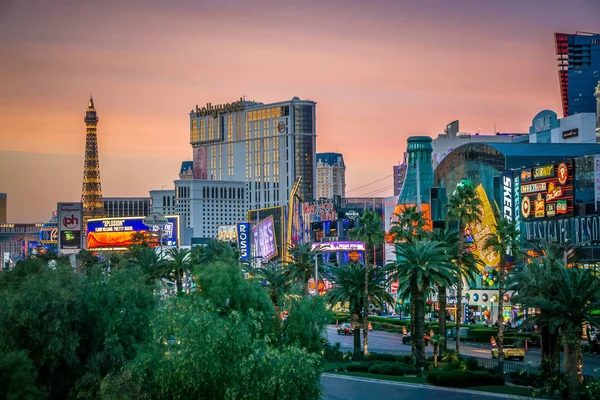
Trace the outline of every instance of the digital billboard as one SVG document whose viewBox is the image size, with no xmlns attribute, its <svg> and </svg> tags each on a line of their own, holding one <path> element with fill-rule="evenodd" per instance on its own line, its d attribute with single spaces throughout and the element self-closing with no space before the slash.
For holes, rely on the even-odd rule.
<svg viewBox="0 0 600 400">
<path fill-rule="evenodd" d="M 500 259 L 499 254 L 491 249 L 485 249 L 485 243 L 488 237 L 495 235 L 496 231 L 495 227 L 496 221 L 493 210 L 482 184 L 479 184 L 475 189 L 477 196 L 481 202 L 480 212 L 481 214 L 481 222 L 468 225 L 465 229 L 465 235 L 466 241 L 469 246 L 469 250 L 480 258 L 484 262 L 486 266 L 498 266 Z"/>
<path fill-rule="evenodd" d="M 162 235 L 162 246 L 179 246 L 179 216 L 165 216 L 168 222 L 166 225 L 149 227 L 143 223 L 145 217 L 105 218 L 91 219 L 87 221 L 87 248 L 95 250 L 123 250 L 130 246 L 135 244 L 136 236 L 141 234 L 146 242 L 153 247 L 160 246 L 161 242 L 158 237 Z"/>
<path fill-rule="evenodd" d="M 57 208 L 58 236 L 58 246 L 59 250 L 68 249 L 81 249 L 82 245 L 83 212 L 82 202 L 78 202 L 76 203 L 58 203 Z"/>
<path fill-rule="evenodd" d="M 573 215 L 573 166 L 571 160 L 560 163 L 538 166 L 521 170 L 520 175 L 521 179 L 520 190 L 521 199 L 520 208 L 521 217 L 523 221 L 529 221 L 540 219 L 568 217 Z"/>
<path fill-rule="evenodd" d="M 252 230 L 254 233 L 254 227 L 259 223 L 263 221 L 269 217 L 272 217 L 272 225 L 276 250 L 276 254 L 283 254 L 285 242 L 284 234 L 285 216 L 283 207 L 279 206 L 275 207 L 247 211 L 247 221 L 253 226 Z M 256 249 L 253 248 L 252 254 L 256 256 Z M 252 246 L 256 243 L 252 239 Z"/>
<path fill-rule="evenodd" d="M 253 236 L 253 246 L 255 250 L 255 255 L 263 260 L 269 260 L 278 255 L 276 239 L 274 228 L 273 216 L 270 216 L 261 221 L 252 228 Z"/>
<path fill-rule="evenodd" d="M 217 236 L 217 240 L 221 241 L 230 242 L 236 242 L 237 238 L 237 226 L 235 225 L 219 225 L 218 228 Z"/>
</svg>

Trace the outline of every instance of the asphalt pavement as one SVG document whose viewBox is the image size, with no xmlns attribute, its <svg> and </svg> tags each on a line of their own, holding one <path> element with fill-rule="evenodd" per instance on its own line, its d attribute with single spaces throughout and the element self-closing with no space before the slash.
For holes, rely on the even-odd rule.
<svg viewBox="0 0 600 400">
<path fill-rule="evenodd" d="M 323 399 L 330 400 L 359 400 L 402 399 L 406 399 L 439 400 L 440 396 L 445 400 L 497 399 L 500 398 L 510 398 L 506 395 L 490 394 L 480 392 L 447 388 L 440 388 L 423 385 L 410 384 L 355 377 L 345 376 L 330 374 L 323 374 L 321 378 L 321 382 L 323 390 Z"/>
<path fill-rule="evenodd" d="M 402 335 L 397 333 L 374 331 L 369 332 L 369 349 L 375 352 L 379 349 L 404 352 L 410 354 L 411 349 L 410 344 L 402 345 Z M 461 354 L 474 357 L 491 358 L 491 345 L 478 343 L 461 342 Z M 327 329 L 328 342 L 331 344 L 340 343 L 343 348 L 353 347 L 353 336 L 337 335 L 336 325 L 329 325 Z M 595 356 L 585 355 L 583 362 L 583 375 L 600 375 L 600 356 Z M 524 361 L 515 363 L 521 365 L 525 365 L 529 364 L 533 367 L 539 367 L 541 359 L 541 353 L 539 349 L 528 349 L 526 353 Z M 448 339 L 448 349 L 455 349 L 455 341 Z M 432 347 L 428 345 L 427 349 L 428 353 L 432 353 Z"/>
</svg>

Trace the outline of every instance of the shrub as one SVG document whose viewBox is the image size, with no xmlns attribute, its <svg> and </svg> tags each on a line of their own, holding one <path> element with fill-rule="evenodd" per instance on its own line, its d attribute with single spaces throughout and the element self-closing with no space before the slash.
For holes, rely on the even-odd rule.
<svg viewBox="0 0 600 400">
<path fill-rule="evenodd" d="M 444 352 L 442 356 L 443 360 L 447 362 L 456 361 L 459 359 L 459 355 L 453 350 L 449 350 L 445 352 Z"/>
<path fill-rule="evenodd" d="M 488 372 L 482 371 L 455 370 L 449 371 L 438 371 L 429 372 L 428 377 L 428 381 L 433 384 L 440 386 L 461 388 L 477 386 L 503 386 L 505 382 L 503 375 L 495 375 Z"/>
<path fill-rule="evenodd" d="M 467 367 L 466 363 L 460 360 L 454 360 L 450 362 L 449 363 L 446 368 L 447 371 L 463 370 L 463 371 L 467 369 Z"/>
<path fill-rule="evenodd" d="M 322 350 L 323 358 L 327 361 L 332 362 L 339 361 L 343 361 L 344 359 L 344 353 L 341 352 L 340 347 L 340 343 L 336 343 L 335 345 L 327 345 L 329 344 L 324 345 Z"/>
<path fill-rule="evenodd" d="M 508 380 L 514 384 L 517 385 L 536 388 L 540 388 L 544 385 L 544 381 L 543 377 L 539 374 L 528 373 L 520 372 L 512 372 L 507 374 Z"/>
<path fill-rule="evenodd" d="M 476 329 L 471 331 L 471 336 L 473 341 L 482 343 L 489 342 L 491 336 L 494 336 L 496 339 L 498 334 L 498 329 L 494 328 L 487 328 L 485 329 Z"/>
<path fill-rule="evenodd" d="M 403 356 L 397 356 L 397 361 L 404 364 L 405 365 L 409 366 L 413 364 L 413 360 L 412 355 L 405 355 Z"/>
<path fill-rule="evenodd" d="M 392 362 L 397 361 L 397 356 L 393 355 L 386 354 L 370 353 L 367 357 L 367 361 L 383 361 Z"/>
<path fill-rule="evenodd" d="M 397 376 L 401 376 L 405 373 L 404 369 L 400 364 L 396 363 L 392 363 L 388 362 L 389 363 L 378 363 L 374 364 L 369 368 L 368 372 L 374 374 L 388 375 Z"/>
<path fill-rule="evenodd" d="M 404 367 L 404 372 L 407 375 L 417 375 L 421 374 L 421 370 L 417 367 L 413 365 L 409 365 Z"/>
<path fill-rule="evenodd" d="M 466 367 L 467 369 L 472 371 L 476 371 L 480 370 L 479 364 L 478 363 L 478 359 L 469 357 L 469 358 L 466 359 Z"/>
<path fill-rule="evenodd" d="M 372 363 L 366 362 L 353 362 L 346 366 L 346 371 L 351 372 L 369 372 L 369 368 L 371 367 Z"/>
</svg>

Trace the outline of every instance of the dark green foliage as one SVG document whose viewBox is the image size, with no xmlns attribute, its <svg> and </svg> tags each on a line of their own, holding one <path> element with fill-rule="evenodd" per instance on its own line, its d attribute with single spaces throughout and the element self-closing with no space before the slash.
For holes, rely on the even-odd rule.
<svg viewBox="0 0 600 400">
<path fill-rule="evenodd" d="M 29 399 L 39 399 L 44 398 L 36 386 L 36 373 L 33 364 L 24 351 L 6 351 L 2 349 L 0 352 L 0 399 L 12 400 Z"/>
<path fill-rule="evenodd" d="M 314 297 L 303 297 L 292 302 L 288 317 L 283 324 L 282 331 L 282 343 L 289 345 L 294 345 L 312 352 L 317 352 L 321 350 L 321 342 L 324 336 L 324 332 L 328 317 L 328 312 L 326 309 L 326 302 L 324 296 L 318 296 Z"/>
<path fill-rule="evenodd" d="M 344 361 L 345 359 L 345 355 L 340 349 L 340 344 L 339 342 L 334 345 L 325 344 L 323 347 L 322 352 L 324 360 L 329 362 Z"/>
<path fill-rule="evenodd" d="M 493 337 L 497 338 L 498 330 L 497 328 L 488 328 L 486 329 L 479 329 L 471 330 L 471 337 L 474 342 L 485 343 L 483 342 L 488 342 L 490 341 L 490 337 L 495 336 Z"/>
<path fill-rule="evenodd" d="M 481 370 L 481 366 L 480 368 L 476 358 L 475 358 L 470 357 L 466 359 L 466 368 L 471 371 L 476 371 Z"/>
<path fill-rule="evenodd" d="M 387 363 L 378 363 L 374 364 L 369 368 L 368 372 L 372 374 L 390 375 L 395 376 L 403 376 L 405 372 L 403 367 L 400 363 L 389 362 Z"/>
<path fill-rule="evenodd" d="M 398 356 L 386 354 L 369 353 L 369 354 L 366 359 L 368 361 L 383 361 L 394 362 L 398 360 Z"/>
<path fill-rule="evenodd" d="M 442 370 L 431 370 L 427 375 L 427 379 L 429 383 L 439 386 L 462 388 L 478 386 L 503 386 L 505 382 L 503 375 L 496 375 L 483 371 L 473 371 L 456 369 L 448 371 Z"/>
<path fill-rule="evenodd" d="M 363 362 L 353 362 L 346 366 L 346 370 L 349 372 L 369 372 L 369 369 L 372 364 L 371 363 Z"/>
<path fill-rule="evenodd" d="M 412 365 L 413 361 L 412 356 L 410 355 L 403 355 L 405 356 L 400 356 L 398 357 L 398 361 L 403 362 L 405 366 L 406 365 Z"/>
<path fill-rule="evenodd" d="M 544 376 L 540 374 L 529 373 L 521 372 L 513 372 L 507 374 L 507 379 L 512 383 L 516 385 L 531 387 L 536 388 L 541 388 L 544 383 Z"/>
</svg>

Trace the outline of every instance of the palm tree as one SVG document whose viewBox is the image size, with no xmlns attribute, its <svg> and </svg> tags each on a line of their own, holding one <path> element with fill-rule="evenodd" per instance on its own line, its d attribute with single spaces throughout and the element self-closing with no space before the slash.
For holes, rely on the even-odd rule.
<svg viewBox="0 0 600 400">
<path fill-rule="evenodd" d="M 443 341 L 443 336 L 439 334 L 435 334 L 430 337 L 430 341 L 432 345 L 434 350 L 433 353 L 433 358 L 434 368 L 437 368 L 437 364 L 440 345 Z"/>
<path fill-rule="evenodd" d="M 552 277 L 556 293 L 550 298 L 539 296 L 532 298 L 524 298 L 523 300 L 527 307 L 540 308 L 540 313 L 534 320 L 544 322 L 551 327 L 562 328 L 564 335 L 564 364 L 569 392 L 569 398 L 577 400 L 580 386 L 583 381 L 581 359 L 581 338 L 583 334 L 582 326 L 585 321 L 600 328 L 600 318 L 593 313 L 600 308 L 600 279 L 591 271 L 561 266 L 556 275 Z"/>
<path fill-rule="evenodd" d="M 397 220 L 393 222 L 390 231 L 397 249 L 398 243 L 405 242 L 411 242 L 417 240 L 422 240 L 426 234 L 426 228 L 428 224 L 423 212 L 417 210 L 417 207 L 407 207 L 403 209 L 401 213 L 396 214 Z M 415 309 L 414 301 L 410 300 L 410 318 L 411 334 L 414 338 L 415 317 L 414 319 Z M 398 298 L 403 298 L 405 300 L 410 298 L 410 290 L 408 289 L 400 296 L 400 292 L 398 292 Z M 413 356 L 416 356 L 415 342 L 411 340 L 411 348 Z"/>
<path fill-rule="evenodd" d="M 366 247 L 365 256 L 365 295 L 366 301 L 364 305 L 365 309 L 363 317 L 363 347 L 364 355 L 368 356 L 368 307 L 369 309 L 368 295 L 369 287 L 368 289 L 369 280 L 367 276 L 369 275 L 369 265 L 370 257 L 376 246 L 381 246 L 384 242 L 384 233 L 380 216 L 375 211 L 367 210 L 358 220 L 358 225 L 351 229 L 349 233 L 351 238 L 364 242 Z"/>
<path fill-rule="evenodd" d="M 190 265 L 190 250 L 183 248 L 170 248 L 166 250 L 167 256 L 165 264 L 165 272 L 164 276 L 175 280 L 178 295 L 182 293 L 182 279 L 184 274 L 189 273 Z"/>
<path fill-rule="evenodd" d="M 411 288 L 411 303 L 414 303 L 415 311 L 415 323 L 414 330 L 411 326 L 412 338 L 416 345 L 416 365 L 420 367 L 425 366 L 424 320 L 425 310 L 425 300 L 424 295 L 432 284 L 447 286 L 451 284 L 459 274 L 457 267 L 448 260 L 444 243 L 422 240 L 418 241 L 399 243 L 397 253 L 399 260 L 388 265 L 387 269 L 390 273 L 390 279 L 399 281 L 399 292 Z"/>
<path fill-rule="evenodd" d="M 482 203 L 477 194 L 473 185 L 469 182 L 461 182 L 457 186 L 455 192 L 449 197 L 447 206 L 448 210 L 447 217 L 448 222 L 458 222 L 459 233 L 458 237 L 459 248 L 457 262 L 458 267 L 462 270 L 463 259 L 466 253 L 465 246 L 465 230 L 467 226 L 481 221 L 481 211 Z M 460 354 L 460 325 L 462 317 L 462 297 L 463 281 L 461 275 L 457 280 L 457 299 L 456 308 L 457 312 L 456 323 L 456 352 Z"/>
<path fill-rule="evenodd" d="M 285 273 L 289 278 L 300 281 L 303 293 L 305 296 L 309 296 L 309 288 L 308 283 L 311 278 L 314 278 L 315 270 L 315 257 L 319 256 L 319 248 L 311 249 L 311 243 L 306 243 L 304 244 L 295 244 L 289 247 L 288 253 L 290 257 L 291 261 L 284 266 Z M 322 265 L 318 263 L 318 258 L 317 259 L 318 269 L 320 273 L 324 271 Z M 315 282 L 315 290 L 318 290 L 318 282 Z"/>
<path fill-rule="evenodd" d="M 506 289 L 515 291 L 513 298 L 514 303 L 523 303 L 528 299 L 543 297 L 547 299 L 553 299 L 557 292 L 554 278 L 564 263 L 563 256 L 564 249 L 560 246 L 546 242 L 541 242 L 534 245 L 533 256 L 527 258 L 527 262 L 522 265 L 518 265 L 508 273 L 505 282 Z M 544 321 L 537 321 L 541 329 L 541 366 L 552 376 L 559 372 L 560 360 L 560 353 L 558 327 L 551 327 Z"/>
<path fill-rule="evenodd" d="M 255 270 L 260 280 L 264 281 L 268 289 L 269 296 L 277 311 L 283 306 L 282 302 L 286 294 L 290 293 L 293 286 L 293 284 L 288 275 L 285 274 L 281 266 L 276 263 L 270 262 Z"/>
<path fill-rule="evenodd" d="M 505 281 L 507 262 L 507 254 L 511 254 L 516 259 L 518 258 L 521 250 L 520 232 L 516 224 L 506 219 L 502 218 L 497 221 L 495 225 L 495 234 L 488 236 L 484 244 L 484 249 L 493 251 L 499 255 L 499 273 L 498 320 L 498 328 L 497 343 L 499 358 L 499 369 L 503 370 L 504 319 L 503 315 L 504 297 L 506 290 L 505 285 Z"/>
<path fill-rule="evenodd" d="M 333 305 L 339 303 L 343 304 L 348 303 L 354 332 L 354 357 L 359 358 L 361 354 L 360 333 L 360 327 L 361 313 L 364 313 L 366 309 L 365 304 L 372 303 L 382 307 L 384 302 L 389 302 L 394 301 L 386 289 L 386 284 L 385 275 L 378 271 L 365 275 L 366 266 L 356 263 L 350 263 L 346 265 L 331 267 L 328 272 L 328 278 L 332 283 L 332 288 L 327 294 L 328 301 Z"/>
<path fill-rule="evenodd" d="M 433 241 L 436 241 L 445 244 L 445 250 L 448 262 L 456 263 L 458 256 L 458 232 L 448 227 L 444 230 L 438 229 L 433 230 L 428 237 Z M 438 301 L 439 309 L 438 313 L 439 331 L 441 336 L 440 347 L 442 352 L 446 351 L 447 345 L 446 331 L 447 301 L 447 286 L 443 285 L 438 285 Z"/>
<path fill-rule="evenodd" d="M 226 242 L 212 239 L 204 246 L 197 246 L 193 247 L 190 257 L 192 262 L 195 266 L 201 266 L 218 261 L 233 262 L 237 261 L 239 259 L 239 255 L 236 249 Z"/>
<path fill-rule="evenodd" d="M 139 267 L 147 278 L 148 282 L 152 281 L 163 276 L 164 274 L 165 261 L 157 253 L 154 248 L 147 247 L 143 247 L 138 249 L 135 255 L 128 260 L 129 265 Z"/>
</svg>

